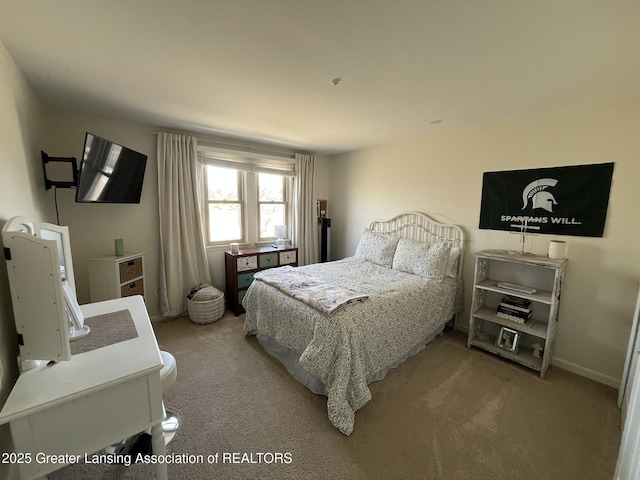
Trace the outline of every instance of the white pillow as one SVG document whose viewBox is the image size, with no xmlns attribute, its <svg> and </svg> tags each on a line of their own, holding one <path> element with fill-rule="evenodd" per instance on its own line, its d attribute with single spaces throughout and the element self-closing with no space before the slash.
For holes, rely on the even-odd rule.
<svg viewBox="0 0 640 480">
<path fill-rule="evenodd" d="M 393 261 L 393 269 L 414 274 L 440 282 L 445 278 L 447 262 L 451 248 L 451 243 L 430 243 L 400 238 Z"/>
<path fill-rule="evenodd" d="M 461 249 L 458 247 L 452 247 L 450 251 L 447 263 L 445 270 L 448 277 L 457 278 L 458 260 L 461 254 Z"/>
<path fill-rule="evenodd" d="M 381 234 L 365 229 L 361 237 L 354 256 L 360 258 L 370 261 L 377 264 L 391 268 L 399 238 Z"/>
</svg>

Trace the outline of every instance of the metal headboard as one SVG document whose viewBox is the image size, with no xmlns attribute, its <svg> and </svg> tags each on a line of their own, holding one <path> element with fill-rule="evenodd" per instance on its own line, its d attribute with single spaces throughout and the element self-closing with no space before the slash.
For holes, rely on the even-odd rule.
<svg viewBox="0 0 640 480">
<path fill-rule="evenodd" d="M 458 276 L 462 275 L 462 269 L 464 257 L 464 248 L 466 237 L 464 230 L 459 225 L 441 223 L 425 214 L 418 212 L 405 212 L 387 220 L 374 220 L 369 227 L 372 231 L 393 236 L 432 243 L 441 242 L 452 242 L 452 247 L 459 247 L 461 252 L 458 262 Z"/>
</svg>

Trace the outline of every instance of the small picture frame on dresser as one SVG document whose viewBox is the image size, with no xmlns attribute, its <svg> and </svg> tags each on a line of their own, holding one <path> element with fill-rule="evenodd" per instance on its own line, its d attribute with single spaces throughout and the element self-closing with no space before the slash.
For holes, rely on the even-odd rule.
<svg viewBox="0 0 640 480">
<path fill-rule="evenodd" d="M 517 353 L 518 349 L 518 344 L 520 337 L 520 333 L 516 330 L 506 327 L 501 327 L 499 334 L 496 341 L 496 346 L 504 350 L 508 351 L 512 353 Z"/>
</svg>

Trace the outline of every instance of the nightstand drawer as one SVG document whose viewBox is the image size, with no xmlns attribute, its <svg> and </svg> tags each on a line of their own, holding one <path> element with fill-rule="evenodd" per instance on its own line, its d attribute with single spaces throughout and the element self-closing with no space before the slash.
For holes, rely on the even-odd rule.
<svg viewBox="0 0 640 480">
<path fill-rule="evenodd" d="M 142 257 L 137 258 L 126 261 L 119 264 L 119 271 L 120 283 L 126 283 L 136 278 L 143 277 Z"/>
<path fill-rule="evenodd" d="M 295 251 L 290 251 L 280 252 L 280 264 L 282 265 L 287 264 L 291 264 L 296 263 L 297 259 L 296 251 L 294 250 Z"/>
<path fill-rule="evenodd" d="M 144 282 L 143 277 L 133 282 L 121 286 L 121 297 L 126 297 L 130 296 L 139 295 L 144 296 Z"/>
<path fill-rule="evenodd" d="M 247 256 L 245 257 L 241 257 L 237 258 L 237 272 L 243 271 L 254 270 L 258 268 L 257 256 Z"/>
<path fill-rule="evenodd" d="M 252 273 L 246 273 L 244 274 L 239 274 L 237 278 L 238 278 L 238 288 L 244 288 L 249 287 L 249 286 L 253 281 L 254 274 Z"/>
<path fill-rule="evenodd" d="M 277 253 L 272 253 L 268 254 L 264 254 L 260 255 L 259 260 L 259 264 L 260 268 L 266 268 L 273 267 L 278 265 L 277 260 L 278 260 Z"/>
</svg>

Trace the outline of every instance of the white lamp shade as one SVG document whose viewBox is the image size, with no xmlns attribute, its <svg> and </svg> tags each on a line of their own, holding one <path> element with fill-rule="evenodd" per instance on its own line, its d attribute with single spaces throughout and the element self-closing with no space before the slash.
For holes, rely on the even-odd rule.
<svg viewBox="0 0 640 480">
<path fill-rule="evenodd" d="M 274 228 L 274 235 L 278 238 L 282 238 L 286 236 L 286 226 L 284 225 L 276 225 Z"/>
</svg>

